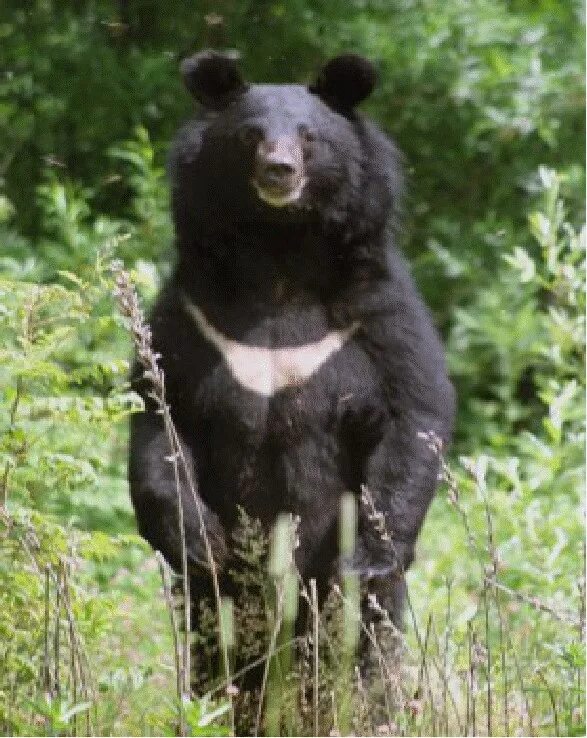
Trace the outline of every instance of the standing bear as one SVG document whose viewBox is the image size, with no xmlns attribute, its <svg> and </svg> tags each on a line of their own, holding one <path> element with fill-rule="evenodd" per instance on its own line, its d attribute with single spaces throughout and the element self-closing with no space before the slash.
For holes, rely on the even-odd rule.
<svg viewBox="0 0 587 738">
<path fill-rule="evenodd" d="M 439 459 L 421 434 L 432 433 L 445 444 L 450 438 L 454 409 L 453 389 L 447 377 L 441 342 L 393 239 L 401 187 L 401 157 L 387 136 L 355 110 L 374 88 L 376 73 L 369 61 L 349 53 L 327 62 L 312 85 L 247 84 L 232 56 L 207 50 L 183 61 L 182 73 L 187 88 L 202 106 L 202 113 L 178 131 L 169 159 L 178 256 L 175 268 L 150 316 L 153 343 L 165 375 L 166 397 L 196 489 L 222 587 L 231 566 L 230 539 L 241 508 L 269 529 L 282 511 L 300 516 L 295 561 L 303 580 L 316 579 L 321 596 L 343 565 L 358 573 L 365 593 L 363 615 L 366 624 L 378 617 L 372 596 L 399 626 L 405 587 L 403 573 L 413 560 L 413 548 L 438 481 Z M 149 394 L 149 387 L 137 365 L 134 383 L 145 399 L 146 410 L 132 418 L 129 473 L 131 493 L 140 532 L 180 572 L 181 554 L 176 485 L 167 437 Z M 181 489 L 188 560 L 194 601 L 210 592 L 209 570 L 196 502 L 184 478 Z M 342 559 L 337 548 L 340 498 L 349 491 L 357 497 L 358 527 L 355 557 Z M 360 502 L 363 486 L 369 490 L 378 518 Z"/>
</svg>

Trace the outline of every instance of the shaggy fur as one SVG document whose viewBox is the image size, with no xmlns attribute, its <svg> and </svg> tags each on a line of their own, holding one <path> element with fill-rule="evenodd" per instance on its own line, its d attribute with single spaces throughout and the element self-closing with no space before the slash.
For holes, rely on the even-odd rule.
<svg viewBox="0 0 587 738">
<path fill-rule="evenodd" d="M 230 568 L 230 532 L 236 521 L 238 504 L 269 527 L 282 510 L 301 516 L 297 565 L 304 578 L 316 577 L 322 592 L 329 578 L 338 573 L 337 529 L 340 497 L 349 489 L 359 498 L 362 484 L 369 488 L 392 536 L 391 543 L 381 539 L 360 503 L 358 545 L 351 567 L 360 572 L 367 590 L 400 622 L 404 586 L 401 574 L 412 562 L 413 547 L 437 483 L 438 460 L 417 432 L 433 431 L 446 443 L 450 437 L 454 406 L 453 391 L 446 374 L 442 349 L 429 315 L 394 244 L 392 228 L 401 187 L 400 156 L 388 138 L 353 109 L 372 89 L 376 76 L 369 62 L 349 54 L 329 62 L 311 88 L 298 85 L 246 85 L 233 58 L 206 51 L 184 62 L 182 69 L 188 89 L 206 106 L 200 117 L 188 122 L 177 134 L 170 159 L 173 208 L 177 237 L 178 262 L 152 313 L 153 340 L 165 373 L 168 403 L 198 484 L 217 564 L 222 573 Z M 179 571 L 180 558 L 174 483 L 164 431 L 140 381 L 136 383 L 146 400 L 147 412 L 133 416 L 130 457 L 131 492 L 140 531 Z M 335 351 L 307 376 L 265 394 L 243 387 L 219 346 L 289 349 L 328 340 L 330 335 L 343 336 Z M 279 208 L 263 200 L 253 183 L 261 145 L 280 139 L 300 153 L 300 170 L 287 175 L 305 183 L 299 198 Z M 197 580 L 195 593 L 206 591 L 205 556 L 194 501 L 183 489 L 189 565 Z"/>
</svg>

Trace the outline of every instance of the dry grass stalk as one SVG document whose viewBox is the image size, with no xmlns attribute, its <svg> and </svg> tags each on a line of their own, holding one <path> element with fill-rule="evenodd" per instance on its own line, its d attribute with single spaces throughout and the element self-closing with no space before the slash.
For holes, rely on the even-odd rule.
<svg viewBox="0 0 587 738">
<path fill-rule="evenodd" d="M 180 723 L 180 733 L 182 736 L 187 734 L 187 727 L 185 721 L 185 712 L 183 703 L 184 689 L 182 670 L 180 646 L 180 634 L 173 599 L 169 567 L 161 553 L 158 550 L 155 554 L 160 570 L 163 587 L 163 593 L 169 615 L 173 642 L 174 661 L 176 678 L 176 686 Z"/>
<path fill-rule="evenodd" d="M 226 692 L 231 705 L 231 717 L 234 726 L 234 713 L 232 707 L 232 683 L 228 650 L 222 635 L 221 619 L 222 605 L 217 569 L 206 529 L 202 505 L 192 471 L 186 459 L 166 400 L 165 381 L 164 374 L 158 362 L 159 357 L 155 352 L 152 345 L 152 335 L 139 304 L 138 297 L 129 275 L 122 267 L 121 263 L 113 262 L 111 268 L 116 282 L 115 295 L 121 312 L 129 321 L 129 325 L 138 360 L 143 369 L 143 376 L 149 382 L 151 389 L 150 396 L 156 404 L 157 411 L 162 417 L 164 428 L 171 451 L 168 461 L 173 465 L 177 494 L 177 505 L 182 554 L 182 572 L 185 615 L 185 628 L 182 653 L 182 676 L 184 693 L 190 695 L 190 650 L 191 614 L 187 552 L 181 495 L 180 468 L 185 477 L 189 491 L 194 501 L 199 519 L 200 531 L 205 548 L 207 561 L 213 587 L 217 618 L 218 636 L 221 649 L 224 673 L 227 686 Z"/>
</svg>

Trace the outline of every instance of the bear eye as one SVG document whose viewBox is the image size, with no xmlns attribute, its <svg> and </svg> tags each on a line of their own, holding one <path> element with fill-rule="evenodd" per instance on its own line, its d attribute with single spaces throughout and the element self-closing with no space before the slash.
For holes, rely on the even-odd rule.
<svg viewBox="0 0 587 738">
<path fill-rule="evenodd" d="M 248 146 L 256 145 L 263 139 L 263 134 L 259 127 L 253 126 L 245 126 L 239 130 L 238 135 L 239 140 L 244 144 Z"/>
</svg>

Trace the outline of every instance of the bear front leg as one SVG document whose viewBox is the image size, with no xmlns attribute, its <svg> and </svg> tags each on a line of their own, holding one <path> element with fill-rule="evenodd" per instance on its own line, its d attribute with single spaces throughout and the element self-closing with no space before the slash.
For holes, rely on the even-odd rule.
<svg viewBox="0 0 587 738">
<path fill-rule="evenodd" d="M 435 427 L 432 420 L 424 414 L 412 411 L 390 420 L 381 439 L 366 460 L 363 472 L 364 486 L 361 495 L 359 521 L 359 539 L 356 556 L 356 568 L 361 578 L 363 596 L 362 603 L 362 615 L 364 623 L 372 635 L 362 639 L 362 661 L 365 676 L 372 682 L 380 681 L 385 671 L 387 681 L 399 678 L 399 667 L 402 641 L 403 615 L 406 593 L 405 573 L 412 563 L 415 543 L 438 482 L 439 458 L 418 433 Z"/>
<path fill-rule="evenodd" d="M 193 455 L 187 445 L 181 440 L 182 454 L 194 485 L 193 490 L 182 461 L 178 461 L 178 480 L 175 475 L 174 466 L 169 459 L 172 451 L 160 417 L 149 410 L 131 417 L 131 427 L 129 467 L 130 491 L 140 534 L 147 539 L 155 550 L 159 550 L 175 571 L 182 573 L 182 557 L 178 497 L 182 503 L 188 570 L 193 573 L 211 569 L 202 529 L 203 523 L 216 568 L 219 572 L 224 568 L 227 551 L 224 528 L 219 518 L 198 495 L 197 484 L 197 471 Z"/>
</svg>

